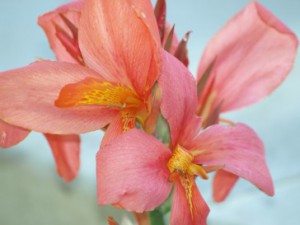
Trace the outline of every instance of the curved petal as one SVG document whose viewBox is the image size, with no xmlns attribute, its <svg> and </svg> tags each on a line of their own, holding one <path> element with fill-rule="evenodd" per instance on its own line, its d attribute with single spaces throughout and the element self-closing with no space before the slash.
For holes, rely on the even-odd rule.
<svg viewBox="0 0 300 225">
<path fill-rule="evenodd" d="M 194 163 L 209 165 L 224 165 L 224 171 L 230 172 L 251 182 L 268 195 L 274 195 L 274 189 L 272 179 L 266 164 L 264 150 L 264 146 L 262 142 L 255 132 L 249 127 L 243 124 L 237 124 L 236 126 L 230 127 L 218 125 L 215 125 L 208 128 L 195 139 L 193 149 L 197 149 L 200 153 L 194 158 Z"/>
<path fill-rule="evenodd" d="M 171 155 L 171 151 L 155 138 L 144 133 L 136 129 L 133 129 L 116 138 L 111 144 L 106 145 L 99 150 L 97 157 L 97 178 L 98 200 L 99 204 L 103 205 L 110 204 L 114 204 L 122 207 L 128 210 L 140 212 L 152 210 L 163 202 L 169 195 L 171 188 L 171 184 L 168 180 L 169 172 L 167 168 L 167 163 Z"/>
<path fill-rule="evenodd" d="M 56 164 L 56 168 L 57 172 L 65 181 L 69 182 L 73 180 L 77 175 L 79 170 L 80 164 L 80 137 L 77 135 L 61 135 L 45 134 L 45 136 L 51 148 Z"/>
<path fill-rule="evenodd" d="M 191 191 L 192 195 L 192 204 L 193 208 L 191 214 L 189 203 L 187 199 L 187 195 L 185 190 L 180 181 L 177 181 L 175 185 L 170 221 L 170 225 L 206 225 L 206 220 L 210 210 L 201 195 L 197 188 L 196 183 L 192 180 L 192 187 Z"/>
<path fill-rule="evenodd" d="M 221 169 L 222 170 L 218 170 L 215 175 L 213 181 L 213 197 L 214 201 L 219 202 L 221 202 L 225 200 L 225 199 L 229 194 L 236 183 L 238 179 L 238 176 L 234 174 Z"/>
<path fill-rule="evenodd" d="M 180 134 L 184 127 L 187 120 L 190 116 L 195 114 L 196 110 L 197 97 L 196 96 L 196 84 L 195 80 L 191 74 L 185 66 L 173 56 L 165 51 L 163 53 L 163 61 L 162 74 L 159 80 L 159 84 L 162 90 L 162 96 L 161 111 L 163 115 L 167 120 L 169 124 L 170 128 L 172 141 L 173 145 L 175 145 Z"/>
<path fill-rule="evenodd" d="M 30 132 L 31 131 L 21 128 L 5 123 L 5 122 L 0 120 L 0 148 L 8 148 L 13 146 L 17 144 L 26 138 Z"/>
<path fill-rule="evenodd" d="M 38 23 L 43 29 L 48 39 L 51 48 L 55 54 L 57 59 L 61 61 L 64 61 L 72 63 L 78 63 L 78 59 L 72 55 L 72 49 L 68 49 L 62 42 L 57 33 L 57 28 L 61 29 L 63 33 L 64 37 L 68 37 L 73 40 L 68 40 L 73 47 L 78 47 L 78 37 L 74 37 L 74 35 L 71 30 L 65 22 L 63 18 L 64 16 L 68 20 L 75 26 L 73 29 L 73 32 L 77 32 L 74 29 L 77 30 L 81 13 L 80 12 L 83 4 L 83 0 L 77 0 L 79 1 L 74 1 L 66 4 L 54 10 L 43 15 L 38 18 Z M 78 48 L 74 51 L 79 50 Z M 77 44 L 77 46 L 74 45 Z M 72 48 L 72 46 L 69 47 Z"/>
<path fill-rule="evenodd" d="M 74 64 L 59 62 L 42 61 L 34 63 L 26 67 L 1 73 L 0 80 L 0 118 L 6 122 L 11 124 L 31 130 L 35 130 L 43 133 L 64 134 L 76 134 L 96 130 L 101 128 L 108 124 L 117 112 L 112 109 L 95 106 L 60 108 L 56 107 L 54 103 L 58 96 L 60 91 L 66 84 L 79 82 L 87 77 L 97 77 L 98 80 L 102 78 L 90 69 Z"/>
<path fill-rule="evenodd" d="M 264 7 L 257 2 L 255 0 L 229 21 L 226 25 L 209 43 L 202 57 L 198 70 L 198 81 L 206 69 L 215 58 L 216 60 L 214 66 L 203 93 L 199 99 L 199 104 L 203 105 L 206 103 L 208 96 L 214 97 L 213 109 L 222 102 L 221 112 L 237 109 L 254 103 L 262 99 L 268 95 L 281 84 L 293 67 L 298 45 L 298 40 L 294 33 Z M 212 89 L 209 88 L 212 84 Z"/>
<path fill-rule="evenodd" d="M 140 96 L 151 91 L 153 85 L 159 74 L 160 66 L 160 40 L 151 2 L 147 0 L 144 1 L 134 0 L 121 1 L 117 0 L 104 1 L 90 0 L 84 2 L 79 30 L 79 44 L 86 64 L 97 71 L 105 71 L 108 76 L 104 78 L 111 82 L 121 83 L 127 86 L 132 86 Z"/>
<path fill-rule="evenodd" d="M 119 115 L 117 115 L 111 122 L 108 126 L 102 139 L 101 143 L 101 147 L 103 147 L 107 144 L 108 144 L 113 140 L 124 132 L 123 128 L 122 127 L 122 117 Z"/>
</svg>

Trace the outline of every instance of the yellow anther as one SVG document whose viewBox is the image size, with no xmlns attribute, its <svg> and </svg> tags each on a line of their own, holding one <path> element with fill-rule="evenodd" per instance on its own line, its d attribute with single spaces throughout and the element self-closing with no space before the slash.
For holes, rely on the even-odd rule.
<svg viewBox="0 0 300 225">
<path fill-rule="evenodd" d="M 175 150 L 172 156 L 167 165 L 169 169 L 170 172 L 172 173 L 176 172 L 183 173 L 183 174 L 187 172 L 190 165 L 191 164 L 194 157 L 185 150 L 180 146 L 178 145 Z"/>
<path fill-rule="evenodd" d="M 191 164 L 188 169 L 188 174 L 191 175 L 195 175 L 199 176 L 204 179 L 208 179 L 208 176 L 205 169 L 201 166 L 196 164 Z"/>
<path fill-rule="evenodd" d="M 195 157 L 186 150 L 180 146 L 178 145 L 175 150 L 172 156 L 167 165 L 170 172 L 173 173 L 187 174 L 191 176 L 199 176 L 204 179 L 208 179 L 208 176 L 205 170 L 202 166 L 192 163 Z"/>
<path fill-rule="evenodd" d="M 169 181 L 172 182 L 176 180 L 180 182 L 185 191 L 186 197 L 189 207 L 192 218 L 194 217 L 193 192 L 193 188 L 195 176 L 199 176 L 204 179 L 208 179 L 207 173 L 206 172 L 204 168 L 200 165 L 195 164 L 193 163 L 194 157 L 190 152 L 186 150 L 182 147 L 178 145 L 174 151 L 172 156 L 168 162 L 167 166 L 170 172 Z"/>
</svg>

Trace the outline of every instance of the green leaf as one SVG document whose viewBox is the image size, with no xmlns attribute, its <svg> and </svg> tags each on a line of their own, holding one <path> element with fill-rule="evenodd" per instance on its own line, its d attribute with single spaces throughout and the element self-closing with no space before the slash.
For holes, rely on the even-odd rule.
<svg viewBox="0 0 300 225">
<path fill-rule="evenodd" d="M 173 197 L 174 188 L 172 188 L 172 190 L 169 196 L 165 202 L 159 207 L 161 212 L 165 215 L 166 214 L 170 212 L 172 207 L 172 203 Z"/>
<path fill-rule="evenodd" d="M 169 125 L 165 118 L 163 117 L 161 113 L 159 115 L 157 124 L 156 129 L 156 137 L 160 140 L 167 146 L 169 145 L 170 141 L 170 130 Z"/>
<path fill-rule="evenodd" d="M 154 210 L 149 213 L 151 225 L 165 225 L 164 221 L 163 214 L 161 213 L 159 208 L 158 208 Z"/>
</svg>

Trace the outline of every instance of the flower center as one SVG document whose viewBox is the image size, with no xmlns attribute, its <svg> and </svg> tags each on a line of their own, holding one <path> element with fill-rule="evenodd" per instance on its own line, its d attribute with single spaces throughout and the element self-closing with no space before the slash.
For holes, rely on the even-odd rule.
<svg viewBox="0 0 300 225">
<path fill-rule="evenodd" d="M 195 157 L 182 147 L 178 145 L 175 150 L 172 156 L 168 162 L 167 166 L 171 174 L 171 175 L 169 179 L 170 181 L 174 181 L 175 177 L 179 175 L 184 176 L 182 175 L 198 176 L 202 177 L 204 179 L 208 179 L 208 176 L 204 168 L 200 165 L 194 164 L 193 162 L 194 158 Z"/>
<path fill-rule="evenodd" d="M 193 190 L 194 180 L 195 176 L 200 176 L 204 179 L 208 179 L 207 173 L 206 172 L 202 166 L 193 163 L 194 158 L 195 157 L 182 147 L 178 145 L 174 151 L 172 156 L 168 162 L 167 166 L 171 174 L 168 181 L 172 182 L 176 180 L 174 179 L 178 179 L 185 191 L 186 196 L 190 211 L 192 218 L 194 217 L 194 206 L 192 198 L 193 196 Z"/>
</svg>

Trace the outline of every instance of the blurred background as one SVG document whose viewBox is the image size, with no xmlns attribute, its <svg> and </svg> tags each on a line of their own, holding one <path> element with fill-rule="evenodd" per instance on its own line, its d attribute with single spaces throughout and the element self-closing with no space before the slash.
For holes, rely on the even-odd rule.
<svg viewBox="0 0 300 225">
<path fill-rule="evenodd" d="M 199 187 L 211 209 L 208 221 L 208 225 L 275 225 L 279 224 L 296 225 L 300 224 L 299 204 L 300 198 L 300 104 L 299 100 L 300 92 L 300 55 L 298 55 L 294 69 L 286 81 L 268 98 L 257 104 L 233 113 L 228 113 L 225 117 L 235 121 L 243 122 L 253 127 L 265 143 L 267 161 L 274 180 L 276 193 L 274 197 L 269 197 L 260 192 L 252 185 L 246 181 L 240 180 L 226 201 L 220 205 L 212 202 L 210 182 L 199 181 Z M 33 132 L 25 141 L 10 149 L 0 149 L 0 225 L 56 225 L 79 224 L 97 225 L 106 224 L 106 215 L 114 215 L 118 221 L 123 217 L 124 212 L 108 207 L 99 207 L 96 202 L 95 165 L 95 157 L 103 133 L 99 131 L 82 135 L 81 169 L 78 178 L 70 184 L 66 184 L 56 175 L 54 161 L 50 150 L 43 136 Z M 0 72 L 29 64 L 39 57 L 55 59 L 43 32 L 36 23 L 38 16 L 66 2 L 62 0 L 0 0 Z M 172 24 L 176 24 L 176 31 L 180 39 L 188 31 L 192 31 L 189 42 L 190 70 L 195 73 L 201 55 L 208 41 L 232 16 L 243 8 L 250 1 L 244 0 L 186 0 L 168 0 L 168 21 Z M 295 32 L 300 37 L 300 0 L 273 1 L 267 0 L 260 1 Z"/>
</svg>

